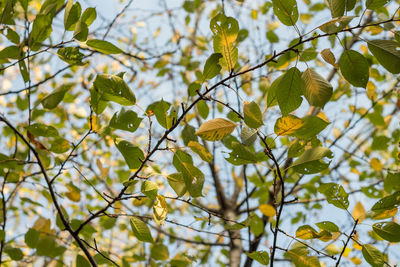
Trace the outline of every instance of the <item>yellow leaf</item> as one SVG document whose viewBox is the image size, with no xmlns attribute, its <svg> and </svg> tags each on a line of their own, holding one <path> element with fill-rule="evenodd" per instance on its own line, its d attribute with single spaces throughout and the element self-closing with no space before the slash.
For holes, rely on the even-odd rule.
<svg viewBox="0 0 400 267">
<path fill-rule="evenodd" d="M 275 215 L 276 214 L 276 210 L 275 209 L 272 205 L 266 204 L 261 204 L 259 207 L 259 209 L 262 213 L 263 214 L 266 216 L 271 217 Z"/>
<path fill-rule="evenodd" d="M 162 225 L 164 224 L 168 211 L 164 196 L 158 195 L 157 194 L 156 200 L 153 206 L 153 217 L 157 224 Z"/>
<path fill-rule="evenodd" d="M 277 120 L 274 129 L 275 132 L 278 136 L 283 135 L 288 135 L 293 133 L 300 129 L 303 126 L 304 122 L 299 118 L 293 115 L 289 115 L 282 117 Z"/>
<path fill-rule="evenodd" d="M 362 260 L 358 257 L 352 257 L 350 260 L 356 265 L 360 265 L 362 262 Z"/>
<path fill-rule="evenodd" d="M 198 135 L 202 138 L 209 141 L 214 141 L 223 139 L 223 138 L 231 133 L 232 133 L 236 126 L 237 125 L 228 120 L 221 118 L 217 118 L 206 122 L 202 124 L 198 130 L 197 129 L 196 135 Z"/>
<path fill-rule="evenodd" d="M 381 161 L 380 163 L 379 159 L 375 158 L 372 158 L 370 162 L 372 168 L 377 171 L 381 171 L 383 167 Z"/>
<path fill-rule="evenodd" d="M 358 219 L 360 223 L 361 222 L 366 218 L 366 213 L 365 209 L 362 204 L 362 203 L 358 201 L 355 206 L 353 210 L 352 215 L 354 219 Z"/>
<path fill-rule="evenodd" d="M 92 130 L 96 132 L 100 129 L 100 121 L 99 117 L 93 114 L 88 120 L 89 128 L 90 126 Z"/>
<path fill-rule="evenodd" d="M 350 252 L 351 252 L 351 249 L 348 247 L 346 247 L 343 254 L 344 257 L 348 257 Z M 342 247 L 341 250 L 343 249 Z"/>
<path fill-rule="evenodd" d="M 362 245 L 361 247 L 358 243 L 354 242 L 353 244 L 353 248 L 360 251 L 362 250 Z"/>
</svg>

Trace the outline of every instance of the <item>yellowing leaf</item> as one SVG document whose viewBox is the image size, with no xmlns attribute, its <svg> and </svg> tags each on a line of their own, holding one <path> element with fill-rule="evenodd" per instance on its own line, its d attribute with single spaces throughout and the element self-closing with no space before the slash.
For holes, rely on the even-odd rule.
<svg viewBox="0 0 400 267">
<path fill-rule="evenodd" d="M 80 200 L 80 189 L 75 186 L 71 184 L 66 185 L 66 187 L 70 190 L 65 194 L 67 197 L 67 198 L 74 202 L 79 202 Z"/>
<path fill-rule="evenodd" d="M 232 122 L 228 120 L 221 118 L 217 118 L 206 122 L 202 124 L 198 130 L 196 131 L 196 135 L 197 135 L 206 140 L 210 141 L 214 141 L 223 139 L 223 138 L 231 133 L 235 129 L 236 125 Z"/>
<path fill-rule="evenodd" d="M 300 129 L 303 126 L 304 122 L 299 118 L 293 115 L 288 115 L 278 119 L 275 124 L 274 129 L 275 132 L 278 136 L 283 135 L 288 135 L 293 133 Z"/>
<path fill-rule="evenodd" d="M 275 209 L 272 205 L 266 204 L 261 204 L 259 207 L 259 209 L 262 213 L 263 214 L 266 216 L 271 217 L 275 215 L 276 214 L 276 210 Z"/>
<path fill-rule="evenodd" d="M 328 63 L 336 68 L 338 68 L 338 65 L 336 63 L 336 59 L 334 55 L 328 47 L 327 49 L 325 49 L 320 52 L 321 56 L 324 60 L 324 61 Z"/>
<path fill-rule="evenodd" d="M 158 194 L 155 202 L 153 206 L 153 217 L 157 224 L 162 225 L 164 224 L 168 211 L 164 196 L 159 195 Z"/>
<path fill-rule="evenodd" d="M 364 207 L 361 202 L 358 201 L 355 206 L 353 210 L 352 215 L 354 219 L 358 219 L 360 223 L 361 222 L 365 219 L 366 215 L 366 211 L 365 211 Z"/>
<path fill-rule="evenodd" d="M 377 220 L 390 218 L 396 215 L 398 211 L 398 209 L 396 206 L 395 208 L 387 210 L 384 210 L 384 211 L 377 214 L 373 216 L 373 219 Z"/>
<path fill-rule="evenodd" d="M 381 161 L 380 163 L 379 159 L 375 158 L 372 158 L 370 162 L 372 168 L 377 171 L 381 171 L 383 167 Z"/>
<path fill-rule="evenodd" d="M 208 151 L 206 147 L 203 146 L 199 143 L 195 141 L 189 141 L 188 145 L 191 149 L 191 150 L 197 154 L 204 160 L 211 163 L 213 158 L 212 154 Z"/>
<path fill-rule="evenodd" d="M 332 95 L 333 89 L 332 85 L 318 73 L 309 68 L 303 73 L 302 78 L 305 85 L 304 91 L 304 95 L 309 103 L 310 105 L 323 108 L 330 99 Z"/>
<path fill-rule="evenodd" d="M 330 255 L 334 255 L 339 253 L 339 248 L 334 244 L 328 244 L 330 245 L 326 246 L 325 251 Z"/>
<path fill-rule="evenodd" d="M 309 239 L 318 238 L 319 236 L 318 232 L 315 229 L 308 225 L 302 225 L 304 226 L 300 226 L 296 231 L 296 237 L 304 240 Z"/>
</svg>

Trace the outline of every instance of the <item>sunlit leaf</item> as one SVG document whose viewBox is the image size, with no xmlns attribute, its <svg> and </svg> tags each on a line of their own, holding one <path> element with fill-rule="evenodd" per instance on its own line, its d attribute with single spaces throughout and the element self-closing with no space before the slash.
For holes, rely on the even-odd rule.
<svg viewBox="0 0 400 267">
<path fill-rule="evenodd" d="M 122 50 L 111 43 L 107 41 L 96 39 L 93 39 L 86 41 L 86 45 L 95 50 L 105 54 L 119 54 L 124 52 Z"/>
<path fill-rule="evenodd" d="M 333 183 L 324 183 L 326 184 L 321 184 L 318 189 L 319 192 L 323 194 L 326 198 L 328 203 L 332 204 L 337 207 L 341 209 L 347 209 L 349 205 L 348 194 L 341 185 L 340 185 Z"/>
<path fill-rule="evenodd" d="M 294 133 L 302 127 L 304 123 L 301 119 L 293 115 L 288 115 L 283 117 L 282 117 L 277 120 L 274 127 L 274 131 L 278 136 L 283 135 L 289 135 Z"/>
<path fill-rule="evenodd" d="M 236 125 L 236 124 L 232 123 L 232 122 L 222 118 L 217 118 L 204 122 L 196 132 L 196 136 L 197 135 L 204 139 L 209 141 L 213 141 L 220 140 L 231 133 L 235 129 Z"/>
<path fill-rule="evenodd" d="M 290 26 L 295 25 L 298 19 L 299 15 L 296 0 L 272 0 L 274 11 L 274 13 L 282 23 L 288 26 Z"/>
</svg>

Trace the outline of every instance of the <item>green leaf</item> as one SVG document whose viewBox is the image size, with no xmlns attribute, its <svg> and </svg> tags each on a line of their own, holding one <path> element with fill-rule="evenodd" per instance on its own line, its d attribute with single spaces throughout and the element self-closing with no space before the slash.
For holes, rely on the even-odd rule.
<svg viewBox="0 0 400 267">
<path fill-rule="evenodd" d="M 400 191 L 400 172 L 396 173 L 393 173 L 389 172 L 384 180 L 384 189 L 389 193 L 391 193 L 393 191 Z"/>
<path fill-rule="evenodd" d="M 52 15 L 50 14 L 46 15 L 41 14 L 37 15 L 33 23 L 32 30 L 30 33 L 29 38 L 29 44 L 32 51 L 36 51 L 40 49 L 42 42 L 46 40 L 50 35 L 52 31 L 52 26 L 51 28 L 52 20 Z"/>
<path fill-rule="evenodd" d="M 327 202 L 341 209 L 347 209 L 349 205 L 348 196 L 348 194 L 347 194 L 342 186 L 334 183 L 324 183 L 326 184 L 321 184 L 318 189 L 318 191 L 324 195 L 327 199 Z"/>
<path fill-rule="evenodd" d="M 0 59 L 9 59 L 7 58 L 14 59 L 19 59 L 20 57 L 20 48 L 16 46 L 12 45 L 14 46 L 10 46 L 6 47 L 0 51 Z"/>
<path fill-rule="evenodd" d="M 139 126 L 143 118 L 139 118 L 136 112 L 135 112 L 131 110 L 125 110 L 123 107 L 120 112 L 116 112 L 113 116 L 110 122 L 109 126 L 113 128 L 127 131 L 131 132 L 135 132 Z"/>
<path fill-rule="evenodd" d="M 206 61 L 203 71 L 203 79 L 210 79 L 214 77 L 219 74 L 221 70 L 221 65 L 220 67 L 219 61 L 222 56 L 220 53 L 213 53 Z"/>
<path fill-rule="evenodd" d="M 47 125 L 39 123 L 35 123 L 25 128 L 33 135 L 35 136 L 54 137 L 60 136 L 57 130 L 57 129 L 52 126 Z"/>
<path fill-rule="evenodd" d="M 369 78 L 369 65 L 367 59 L 361 54 L 353 50 L 346 50 L 342 55 L 340 59 L 339 64 L 340 70 L 345 79 L 354 86 L 366 88 Z"/>
<path fill-rule="evenodd" d="M 39 240 L 39 241 L 36 247 L 36 252 L 38 256 L 42 256 L 53 257 L 57 246 L 56 242 L 53 237 L 45 236 L 44 237 L 42 236 Z"/>
<path fill-rule="evenodd" d="M 274 13 L 283 24 L 289 26 L 295 25 L 297 21 L 299 16 L 297 4 L 296 0 L 272 0 L 273 5 Z"/>
<path fill-rule="evenodd" d="M 256 236 L 260 235 L 263 233 L 265 226 L 263 221 L 259 216 L 255 215 L 252 218 L 251 216 L 250 228 L 250 232 L 254 234 Z M 246 225 L 246 224 L 238 224 L 234 225 L 237 226 L 234 228 L 241 229 L 247 226 Z"/>
<path fill-rule="evenodd" d="M 196 134 L 205 140 L 212 141 L 220 140 L 231 133 L 235 129 L 236 125 L 230 121 L 222 118 L 217 118 L 205 122 L 202 124 L 196 132 Z"/>
<path fill-rule="evenodd" d="M 22 250 L 18 248 L 14 248 L 8 245 L 4 247 L 4 250 L 12 260 L 17 261 L 18 261 L 22 260 L 24 256 Z"/>
<path fill-rule="evenodd" d="M 267 31 L 266 36 L 269 42 L 272 43 L 278 43 L 279 41 L 279 37 L 274 31 L 270 30 L 271 31 Z"/>
<path fill-rule="evenodd" d="M 151 181 L 146 180 L 146 181 L 143 182 L 141 186 L 141 192 L 148 197 L 153 200 L 155 200 L 156 196 L 157 196 L 158 188 L 157 184 Z"/>
<path fill-rule="evenodd" d="M 184 179 L 182 173 L 174 173 L 167 176 L 168 183 L 178 196 L 179 197 L 183 196 L 186 192 L 187 191 Z"/>
<path fill-rule="evenodd" d="M 80 20 L 86 24 L 88 26 L 90 26 L 96 18 L 97 17 L 97 13 L 95 8 L 91 7 L 88 8 L 84 10 L 86 11 L 83 12 Z"/>
<path fill-rule="evenodd" d="M 191 150 L 200 156 L 200 158 L 207 162 L 211 163 L 213 159 L 213 158 L 212 154 L 208 151 L 206 147 L 202 146 L 200 143 L 193 141 L 189 141 L 188 146 L 189 148 L 190 146 Z"/>
<path fill-rule="evenodd" d="M 293 135 L 299 138 L 304 139 L 309 139 L 317 135 L 329 125 L 329 122 L 326 121 L 317 116 L 309 115 L 303 118 L 302 117 L 303 124 L 301 128 L 296 131 Z"/>
<path fill-rule="evenodd" d="M 91 265 L 87 259 L 83 256 L 79 254 L 76 257 L 76 267 L 90 267 Z"/>
<path fill-rule="evenodd" d="M 295 66 L 286 72 L 283 76 L 279 83 L 279 90 L 276 91 L 277 100 L 281 111 L 284 116 L 291 112 L 297 109 L 301 105 L 302 101 L 301 94 L 302 96 L 302 84 L 301 73 Z"/>
<path fill-rule="evenodd" d="M 332 18 L 339 17 L 343 16 L 345 11 L 346 5 L 346 0 L 329 0 L 329 6 L 331 11 L 332 17 Z"/>
<path fill-rule="evenodd" d="M 208 116 L 209 112 L 209 108 L 206 102 L 207 101 L 201 100 L 197 103 L 197 107 L 199 115 L 204 119 L 206 119 Z"/>
<path fill-rule="evenodd" d="M 141 219 L 134 217 L 132 217 L 130 221 L 130 223 L 134 236 L 139 240 L 143 242 L 155 243 L 151 235 L 151 233 L 149 229 L 146 224 Z"/>
<path fill-rule="evenodd" d="M 238 35 L 239 30 L 239 26 L 237 21 L 232 17 L 228 17 L 220 13 L 213 18 L 210 22 L 210 28 L 214 35 L 213 45 L 215 53 L 219 53 L 223 56 L 220 59 L 221 66 L 230 71 L 234 68 L 238 58 L 238 49 L 234 45 Z"/>
<path fill-rule="evenodd" d="M 382 7 L 391 1 L 392 0 L 367 0 L 365 5 L 366 5 L 367 10 L 368 9 L 377 9 Z"/>
<path fill-rule="evenodd" d="M 75 27 L 73 37 L 77 40 L 81 42 L 85 42 L 87 39 L 89 30 L 87 24 L 81 20 L 80 20 L 76 23 Z"/>
<path fill-rule="evenodd" d="M 116 225 L 117 219 L 117 218 L 107 216 L 104 216 L 100 217 L 100 224 L 101 228 L 107 230 L 111 229 Z"/>
<path fill-rule="evenodd" d="M 244 118 L 244 122 L 251 128 L 258 128 L 263 125 L 263 120 L 262 113 L 258 104 L 253 101 L 249 103 L 245 101 L 243 106 Z"/>
<path fill-rule="evenodd" d="M 68 141 L 63 138 L 56 138 L 51 142 L 51 146 L 49 150 L 54 153 L 61 154 L 66 152 L 70 149 L 71 145 Z"/>
<path fill-rule="evenodd" d="M 279 136 L 285 135 L 289 135 L 294 133 L 303 127 L 304 122 L 303 121 L 303 120 L 293 115 L 289 115 L 282 117 L 277 119 L 277 120 L 274 127 L 274 132 Z"/>
<path fill-rule="evenodd" d="M 178 150 L 174 155 L 173 160 L 173 164 L 176 169 L 182 173 L 185 184 L 187 189 L 192 197 L 197 197 L 202 196 L 202 191 L 204 183 L 204 175 L 198 168 L 193 165 L 193 161 L 191 156 L 182 150 Z"/>
<path fill-rule="evenodd" d="M 155 244 L 151 249 L 151 258 L 155 260 L 158 260 L 163 261 L 168 260 L 169 256 L 169 254 L 168 247 L 162 244 Z"/>
<path fill-rule="evenodd" d="M 44 97 L 41 101 L 42 104 L 44 108 L 49 109 L 53 109 L 63 100 L 66 93 L 67 92 L 76 84 L 73 83 L 67 83 L 60 86 L 55 90 L 51 93 Z"/>
<path fill-rule="evenodd" d="M 276 78 L 268 89 L 266 95 L 266 104 L 268 108 L 272 107 L 278 104 L 277 99 L 277 92 L 279 88 L 280 82 L 283 79 L 284 75 L 279 76 L 281 77 Z"/>
<path fill-rule="evenodd" d="M 330 232 L 340 232 L 340 230 L 338 226 L 334 223 L 329 221 L 323 221 L 315 224 L 322 230 Z"/>
<path fill-rule="evenodd" d="M 307 174 L 317 173 L 327 168 L 330 162 L 327 163 L 322 160 L 325 157 L 332 158 L 332 152 L 328 148 L 322 147 L 315 147 L 306 150 L 292 165 L 295 171 L 300 173 Z"/>
<path fill-rule="evenodd" d="M 151 104 L 147 107 L 146 112 L 152 114 L 150 113 L 154 113 L 156 117 L 157 120 L 162 127 L 167 128 L 168 115 L 167 112 L 169 109 L 171 105 L 170 103 L 165 101 L 163 99 L 160 101 L 158 101 Z"/>
<path fill-rule="evenodd" d="M 11 28 L 7 28 L 7 34 L 6 36 L 8 40 L 15 44 L 19 44 L 20 42 L 20 37 L 17 32 L 16 32 L 12 29 Z"/>
<path fill-rule="evenodd" d="M 115 144 L 123 156 L 128 165 L 130 169 L 136 169 L 140 167 L 144 159 L 144 155 L 142 150 L 140 148 L 125 140 L 119 139 L 115 139 Z"/>
<path fill-rule="evenodd" d="M 376 58 L 381 65 L 390 72 L 394 74 L 400 73 L 400 52 L 398 49 L 400 45 L 398 42 L 391 40 L 375 40 L 371 41 L 368 41 L 368 47 L 371 52 Z"/>
<path fill-rule="evenodd" d="M 111 43 L 107 41 L 96 39 L 91 39 L 86 42 L 86 45 L 95 50 L 105 54 L 119 54 L 124 52 L 122 50 Z"/>
<path fill-rule="evenodd" d="M 64 48 L 60 48 L 57 52 L 57 56 L 58 55 L 60 59 L 72 65 L 77 65 L 81 66 L 85 64 L 82 61 L 85 55 L 80 52 L 78 47 L 62 47 Z"/>
<path fill-rule="evenodd" d="M 182 138 L 185 145 L 186 147 L 190 141 L 193 141 L 197 142 L 198 140 L 198 138 L 195 133 L 196 131 L 194 127 L 188 124 L 187 123 L 182 131 Z"/>
<path fill-rule="evenodd" d="M 225 159 L 229 162 L 234 165 L 241 165 L 246 164 L 255 163 L 258 161 L 257 156 L 254 151 L 253 151 L 248 147 L 236 142 L 235 142 L 233 143 L 232 144 L 232 151 L 229 153 L 230 157 Z"/>
<path fill-rule="evenodd" d="M 269 261 L 269 256 L 268 252 L 264 251 L 255 251 L 253 252 L 245 252 L 247 256 L 254 260 L 255 260 L 264 265 L 268 265 Z"/>
<path fill-rule="evenodd" d="M 383 211 L 390 210 L 394 208 L 400 204 L 400 192 L 396 192 L 391 195 L 385 197 L 376 202 L 372 207 L 371 210 L 375 212 L 379 213 Z"/>
<path fill-rule="evenodd" d="M 364 257 L 364 258 L 371 266 L 375 267 L 379 267 L 384 266 L 384 258 L 382 253 L 372 245 L 368 244 L 366 244 L 362 246 L 362 253 Z"/>
<path fill-rule="evenodd" d="M 309 68 L 303 73 L 302 78 L 305 84 L 304 89 L 304 95 L 310 104 L 310 105 L 323 108 L 330 99 L 332 95 L 333 88 L 331 84 L 315 71 Z"/>
<path fill-rule="evenodd" d="M 74 26 L 79 19 L 79 18 L 81 14 L 81 6 L 79 2 L 77 2 L 74 4 L 73 5 L 73 0 L 68 0 L 68 1 L 65 7 L 64 23 L 64 27 L 66 31 L 70 31 L 74 29 Z"/>
<path fill-rule="evenodd" d="M 372 227 L 374 232 L 382 238 L 390 242 L 400 242 L 400 225 L 394 222 L 388 221 L 389 222 L 385 222 L 375 223 Z"/>
<path fill-rule="evenodd" d="M 30 79 L 30 74 L 27 68 L 26 64 L 24 60 L 22 60 L 18 62 L 20 71 L 22 76 L 25 83 L 29 81 Z"/>
<path fill-rule="evenodd" d="M 343 16 L 341 17 L 335 18 L 325 23 L 318 27 L 320 30 L 326 33 L 330 34 L 339 32 L 343 30 L 351 21 L 356 16 Z"/>
<path fill-rule="evenodd" d="M 137 102 L 135 96 L 129 87 L 121 77 L 114 75 L 101 74 L 97 75 L 93 85 L 94 89 L 100 97 L 101 100 L 108 101 L 112 101 L 125 106 L 133 105 Z"/>
</svg>

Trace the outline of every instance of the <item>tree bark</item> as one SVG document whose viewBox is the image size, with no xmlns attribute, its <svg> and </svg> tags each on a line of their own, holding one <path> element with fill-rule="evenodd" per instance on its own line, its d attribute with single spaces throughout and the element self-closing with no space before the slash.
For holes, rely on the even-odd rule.
<svg viewBox="0 0 400 267">
<path fill-rule="evenodd" d="M 242 243 L 241 239 L 240 230 L 229 230 L 230 241 L 229 262 L 229 266 L 232 267 L 240 267 L 241 258 L 242 250 Z M 229 225 L 233 225 L 235 220 L 236 220 L 237 215 L 233 207 L 229 207 L 225 212 L 225 216 L 229 221 L 226 223 Z"/>
</svg>

